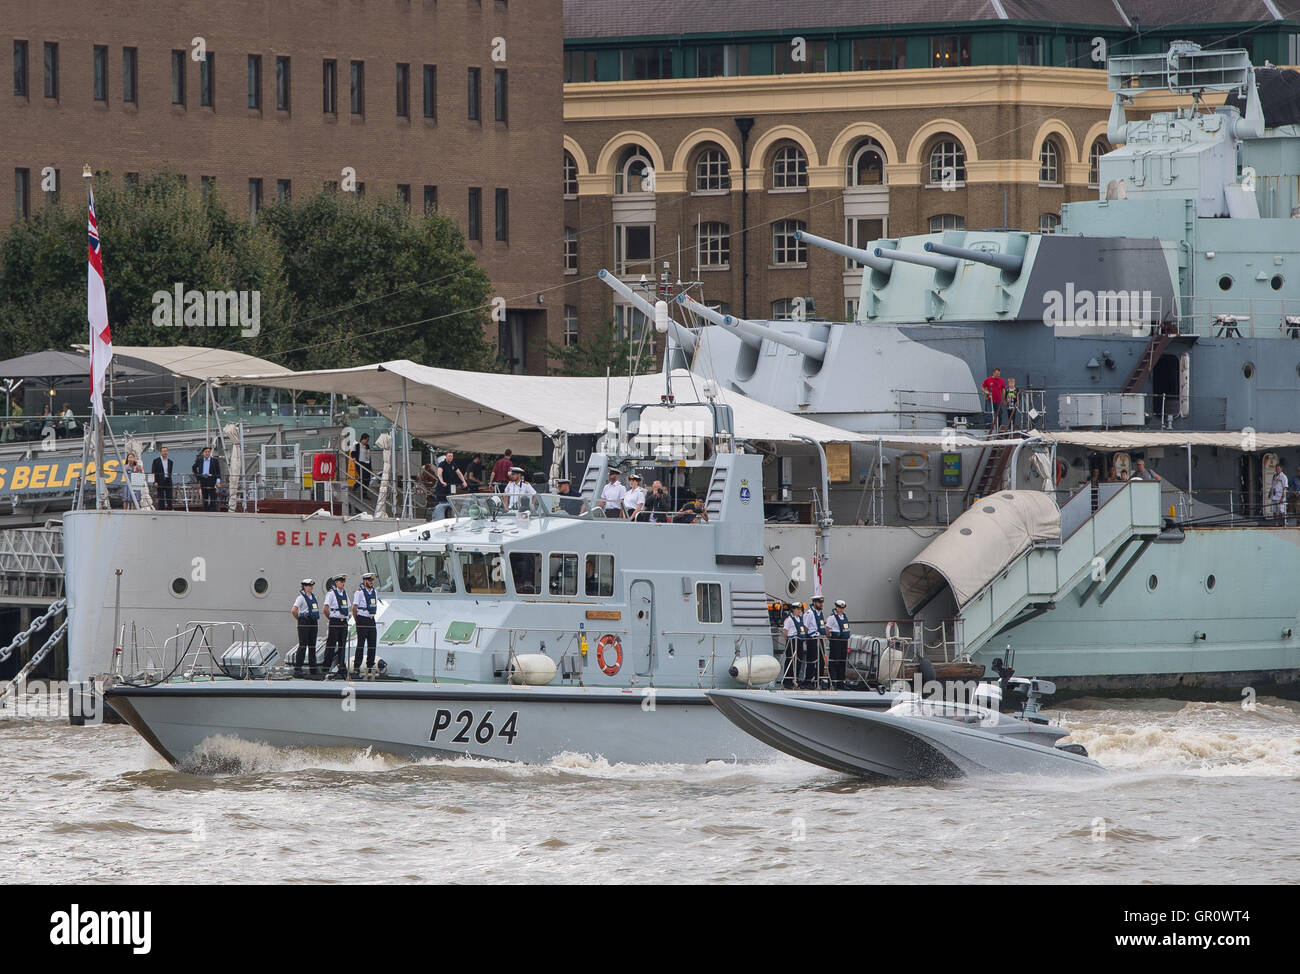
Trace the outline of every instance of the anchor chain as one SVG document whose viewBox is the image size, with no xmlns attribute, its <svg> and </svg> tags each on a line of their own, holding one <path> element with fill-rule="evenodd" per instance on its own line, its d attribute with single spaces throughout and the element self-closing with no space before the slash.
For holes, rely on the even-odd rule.
<svg viewBox="0 0 1300 974">
<path fill-rule="evenodd" d="M 59 626 L 48 638 L 42 647 L 35 653 L 13 679 L 4 685 L 0 685 L 0 709 L 4 708 L 8 697 L 18 685 L 24 682 L 28 674 L 34 670 L 43 660 L 68 630 L 68 621 L 66 617 Z"/>
<path fill-rule="evenodd" d="M 9 645 L 0 651 L 0 664 L 6 662 L 14 651 L 26 646 L 34 634 L 56 615 L 66 608 L 66 599 L 59 599 L 48 608 L 44 615 L 32 622 L 27 629 L 17 635 Z"/>
</svg>

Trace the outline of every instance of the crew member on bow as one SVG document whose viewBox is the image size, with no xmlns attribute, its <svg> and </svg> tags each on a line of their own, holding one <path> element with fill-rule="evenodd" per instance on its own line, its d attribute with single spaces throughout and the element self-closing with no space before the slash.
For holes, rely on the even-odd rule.
<svg viewBox="0 0 1300 974">
<path fill-rule="evenodd" d="M 353 610 L 356 621 L 357 641 L 353 660 L 352 673 L 354 677 L 359 676 L 363 650 L 366 654 L 367 672 L 373 672 L 375 660 L 377 637 L 375 620 L 378 608 L 378 597 L 374 586 L 375 574 L 366 572 L 362 577 L 362 585 L 356 592 L 353 599 Z"/>
<path fill-rule="evenodd" d="M 850 624 L 846 612 L 846 601 L 839 598 L 834 605 L 834 612 L 826 621 L 826 628 L 829 639 L 829 674 L 832 688 L 842 688 L 845 681 L 849 639 L 851 634 Z"/>
<path fill-rule="evenodd" d="M 786 606 L 786 615 L 783 625 L 786 641 L 785 658 L 783 662 L 783 688 L 792 689 L 796 686 L 798 660 L 802 657 L 804 640 L 808 632 L 803 624 L 802 605 L 798 603 Z"/>
<path fill-rule="evenodd" d="M 294 660 L 295 675 L 300 675 L 305 658 L 308 662 L 310 673 L 314 675 L 318 672 L 316 652 L 320 614 L 319 602 L 314 594 L 314 579 L 306 578 L 301 581 L 301 589 L 291 609 L 291 613 L 297 621 L 298 645 Z"/>
<path fill-rule="evenodd" d="M 816 687 L 820 681 L 821 643 L 826 631 L 823 610 L 824 601 L 822 596 L 816 595 L 813 599 L 802 620 L 807 633 L 804 643 L 803 665 L 800 682 Z"/>
<path fill-rule="evenodd" d="M 332 584 L 325 598 L 328 621 L 327 637 L 324 660 L 324 668 L 328 676 L 334 675 L 336 665 L 338 675 L 346 676 L 347 668 L 346 649 L 349 611 L 349 600 L 346 589 L 347 574 L 339 574 L 334 577 Z"/>
</svg>

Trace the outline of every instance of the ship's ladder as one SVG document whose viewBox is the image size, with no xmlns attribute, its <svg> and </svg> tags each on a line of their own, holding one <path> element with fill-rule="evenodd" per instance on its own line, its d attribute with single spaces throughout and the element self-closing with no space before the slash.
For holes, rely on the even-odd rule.
<svg viewBox="0 0 1300 974">
<path fill-rule="evenodd" d="M 1121 390 L 1122 393 L 1136 393 L 1142 390 L 1155 365 L 1176 336 L 1162 330 L 1151 335 L 1147 345 L 1134 368 L 1126 380 Z"/>
<path fill-rule="evenodd" d="M 61 612 L 65 612 L 63 621 L 47 638 L 43 645 L 36 651 L 13 679 L 0 685 L 0 710 L 6 705 L 8 698 L 16 688 L 23 684 L 30 673 L 46 658 L 67 632 L 66 600 L 60 599 L 51 605 L 44 615 L 37 619 L 0 652 L 0 664 L 6 661 L 13 653 L 29 643 L 34 635 L 44 627 Z"/>
</svg>

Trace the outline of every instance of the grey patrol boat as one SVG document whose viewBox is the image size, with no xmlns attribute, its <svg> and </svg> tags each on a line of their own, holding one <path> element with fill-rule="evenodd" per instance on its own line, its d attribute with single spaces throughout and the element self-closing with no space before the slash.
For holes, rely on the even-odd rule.
<svg viewBox="0 0 1300 974">
<path fill-rule="evenodd" d="M 729 724 L 705 695 L 722 686 L 770 695 L 783 676 L 763 581 L 762 457 L 732 438 L 731 408 L 717 401 L 678 404 L 667 394 L 659 404 L 621 406 L 617 430 L 588 461 L 579 495 L 472 495 L 453 497 L 452 517 L 367 540 L 360 546 L 381 594 L 377 628 L 385 678 L 347 682 L 296 679 L 261 652 L 265 644 L 238 643 L 219 656 L 205 633 L 189 651 L 177 649 L 168 673 L 126 679 L 106 691 L 107 700 L 159 753 L 178 766 L 198 764 L 205 740 L 224 737 L 283 747 L 364 747 L 411 757 L 473 757 L 543 763 L 567 752 L 600 756 L 612 762 L 698 762 L 771 757 L 768 747 Z M 611 472 L 639 470 L 698 490 L 705 515 L 669 514 L 657 523 L 606 517 L 599 496 Z M 897 693 L 871 690 L 806 692 L 851 707 L 888 708 Z"/>
</svg>

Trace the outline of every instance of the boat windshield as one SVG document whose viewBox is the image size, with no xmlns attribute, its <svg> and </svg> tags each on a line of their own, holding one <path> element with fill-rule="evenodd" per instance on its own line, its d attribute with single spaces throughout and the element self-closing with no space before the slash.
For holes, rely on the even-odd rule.
<svg viewBox="0 0 1300 974">
<path fill-rule="evenodd" d="M 508 495 L 504 494 L 462 494 L 447 497 L 453 517 L 477 519 L 518 515 L 524 511 L 528 517 L 575 516 L 583 512 L 584 503 L 579 495 L 539 494 Z"/>
<path fill-rule="evenodd" d="M 454 568 L 450 552 L 444 548 L 418 551 L 396 551 L 397 583 L 401 592 L 448 594 L 457 591 Z"/>
<path fill-rule="evenodd" d="M 394 592 L 391 564 L 388 551 L 382 550 L 365 551 L 365 559 L 368 572 L 375 574 L 375 589 L 380 592 Z"/>
<path fill-rule="evenodd" d="M 991 709 L 975 705 L 939 699 L 923 699 L 914 695 L 910 695 L 894 704 L 888 711 L 889 716 L 927 718 L 948 720 L 958 723 L 988 727 L 1016 723 L 1015 718 Z"/>
</svg>

